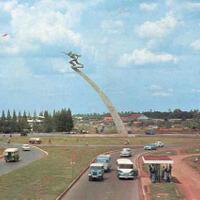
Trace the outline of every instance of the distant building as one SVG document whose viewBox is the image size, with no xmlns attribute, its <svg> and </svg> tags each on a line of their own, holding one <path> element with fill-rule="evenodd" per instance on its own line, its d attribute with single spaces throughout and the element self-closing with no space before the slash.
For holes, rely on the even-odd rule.
<svg viewBox="0 0 200 200">
<path fill-rule="evenodd" d="M 36 124 L 42 124 L 44 121 L 44 116 L 38 116 L 37 118 L 27 119 L 27 121 L 30 127 L 31 127 L 31 131 L 33 131 L 33 126 Z"/>
<path fill-rule="evenodd" d="M 141 121 L 149 120 L 149 118 L 143 114 L 128 114 L 130 115 L 122 116 L 121 117 L 122 121 L 125 122 Z M 105 116 L 103 119 L 104 122 L 112 122 L 113 120 L 111 116 Z"/>
</svg>

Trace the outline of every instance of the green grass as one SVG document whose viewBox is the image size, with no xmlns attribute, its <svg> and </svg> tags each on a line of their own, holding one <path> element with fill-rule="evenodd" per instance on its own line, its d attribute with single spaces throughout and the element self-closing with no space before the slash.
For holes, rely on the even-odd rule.
<svg viewBox="0 0 200 200">
<path fill-rule="evenodd" d="M 148 143 L 152 143 L 156 141 L 162 141 L 166 144 L 199 144 L 200 142 L 200 138 L 189 138 L 169 136 L 166 137 L 162 136 L 144 137 L 146 136 L 134 137 L 128 137 L 130 138 L 124 137 L 116 137 L 118 136 L 112 137 L 88 137 L 80 136 L 76 137 L 62 136 L 44 136 L 39 138 L 41 138 L 43 144 L 49 144 L 49 139 L 51 139 L 51 143 L 54 144 L 60 144 L 64 145 L 73 144 L 85 145 L 83 144 L 104 145 L 110 145 L 108 144 L 115 145 L 122 145 L 128 140 L 130 145 L 143 145 Z M 27 143 L 30 137 L 12 137 L 11 142 L 14 143 Z M 1 137 L 3 138 L 0 138 L 0 142 L 7 142 L 6 138 Z"/>
<path fill-rule="evenodd" d="M 178 154 L 174 151 L 159 151 L 161 152 L 157 151 L 159 152 L 155 152 L 149 155 L 160 156 L 169 156 L 176 155 Z"/>
<path fill-rule="evenodd" d="M 151 187 L 151 199 L 154 200 L 161 200 L 159 199 L 166 200 L 181 200 L 183 199 L 179 192 L 175 183 L 155 183 L 157 184 L 152 184 Z"/>
<path fill-rule="evenodd" d="M 190 148 L 186 149 L 186 153 L 192 154 L 196 153 L 200 153 L 200 147 L 196 147 L 194 148 Z"/>
<path fill-rule="evenodd" d="M 65 147 L 48 147 L 43 149 L 49 152 L 49 156 L 37 161 L 35 161 L 29 165 L 14 171 L 5 175 L 1 176 L 0 181 L 0 199 L 11 200 L 54 200 L 72 181 L 88 164 L 92 159 L 95 156 L 100 153 L 110 150 L 110 148 L 96 147 L 98 148 L 84 147 L 69 148 Z M 71 159 L 71 155 L 74 155 L 76 162 L 73 168 L 70 163 Z"/>
</svg>

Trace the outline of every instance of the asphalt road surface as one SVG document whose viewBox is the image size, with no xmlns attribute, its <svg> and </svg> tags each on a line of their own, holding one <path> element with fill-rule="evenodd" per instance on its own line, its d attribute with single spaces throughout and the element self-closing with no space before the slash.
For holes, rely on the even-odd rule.
<svg viewBox="0 0 200 200">
<path fill-rule="evenodd" d="M 114 153 L 116 154 L 112 154 L 112 171 L 104 174 L 104 179 L 101 183 L 101 181 L 88 181 L 88 170 L 79 180 L 68 192 L 62 199 L 63 200 L 139 200 L 138 181 L 137 179 L 133 180 L 119 180 L 116 175 L 116 171 L 117 167 L 116 165 L 116 161 L 119 157 L 119 153 Z M 133 149 L 133 151 L 134 155 L 129 159 L 134 160 L 134 156 L 135 154 L 135 156 L 143 150 Z"/>
<path fill-rule="evenodd" d="M 9 144 L 11 145 L 3 144 L 1 142 L 0 146 L 6 148 L 16 147 L 19 148 L 20 160 L 19 162 L 10 162 L 6 163 L 3 158 L 1 159 L 0 160 L 0 175 L 2 175 L 10 172 L 26 165 L 27 165 L 32 162 L 41 158 L 45 155 L 42 151 L 32 146 L 30 151 L 22 151 L 22 145 L 18 144 Z"/>
</svg>

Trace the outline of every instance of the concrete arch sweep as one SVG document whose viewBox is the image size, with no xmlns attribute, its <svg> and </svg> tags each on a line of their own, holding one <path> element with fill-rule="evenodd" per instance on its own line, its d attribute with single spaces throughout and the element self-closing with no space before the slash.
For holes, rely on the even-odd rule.
<svg viewBox="0 0 200 200">
<path fill-rule="evenodd" d="M 71 68 L 84 79 L 97 93 L 108 109 L 111 115 L 116 126 L 117 130 L 118 133 L 124 135 L 124 136 L 128 135 L 124 125 L 117 111 L 110 100 L 100 88 L 97 84 L 84 73 L 78 69 L 76 68 Z"/>
</svg>

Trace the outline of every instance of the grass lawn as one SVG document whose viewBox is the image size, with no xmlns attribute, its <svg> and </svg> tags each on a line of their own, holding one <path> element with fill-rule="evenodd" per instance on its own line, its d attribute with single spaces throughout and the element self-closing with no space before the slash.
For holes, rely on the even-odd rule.
<svg viewBox="0 0 200 200">
<path fill-rule="evenodd" d="M 151 187 L 151 199 L 154 200 L 161 200 L 159 199 L 166 200 L 181 200 L 183 199 L 180 194 L 175 184 L 176 183 L 155 183 L 157 184 L 152 184 Z"/>
<path fill-rule="evenodd" d="M 97 154 L 110 150 L 112 148 L 102 147 L 98 147 L 94 148 L 90 147 L 78 147 L 74 148 L 70 147 L 47 147 L 43 149 L 49 152 L 49 156 L 37 161 L 35 161 L 29 165 L 24 167 L 5 175 L 1 176 L 0 181 L 0 199 L 4 200 L 54 200 L 72 181 L 88 164 Z M 74 166 L 72 169 L 71 160 L 72 155 L 76 161 Z"/>
<path fill-rule="evenodd" d="M 0 148 L 0 155 L 2 155 L 4 150 L 3 148 Z"/>
<path fill-rule="evenodd" d="M 135 137 L 128 137 L 130 138 L 124 137 L 96 137 L 88 137 L 80 136 L 76 137 L 64 136 L 51 136 L 53 137 L 47 136 L 40 137 L 41 139 L 43 144 L 49 144 L 49 139 L 51 139 L 51 143 L 54 144 L 60 144 L 64 145 L 73 144 L 85 145 L 83 144 L 104 145 L 122 145 L 128 140 L 130 145 L 143 145 L 148 143 L 152 143 L 156 141 L 162 141 L 166 144 L 192 144 L 192 145 L 200 143 L 200 138 L 186 138 L 178 136 L 179 137 L 169 136 L 166 137 L 162 136 L 153 136 L 147 137 L 143 136 Z M 12 137 L 11 142 L 16 143 L 26 143 L 28 142 L 30 137 L 26 137 L 22 136 L 24 137 Z M 0 137 L 0 142 L 7 142 L 7 138 Z"/>
<path fill-rule="evenodd" d="M 186 153 L 192 154 L 196 153 L 200 153 L 200 147 L 195 147 L 197 148 L 190 148 L 186 149 Z"/>
</svg>

